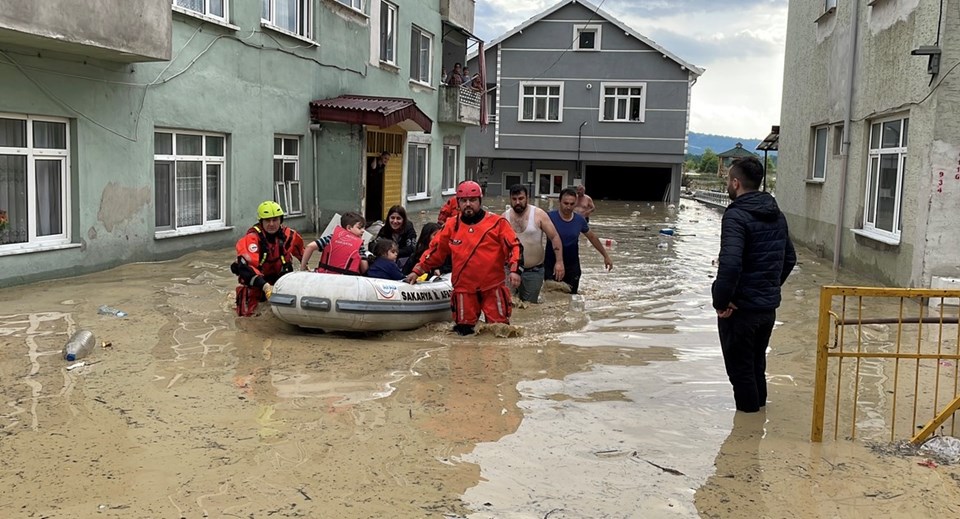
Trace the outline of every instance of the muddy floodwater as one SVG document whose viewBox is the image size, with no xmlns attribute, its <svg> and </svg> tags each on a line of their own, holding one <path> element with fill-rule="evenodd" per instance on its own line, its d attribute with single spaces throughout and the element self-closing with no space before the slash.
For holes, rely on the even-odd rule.
<svg viewBox="0 0 960 519">
<path fill-rule="evenodd" d="M 553 284 L 546 287 L 543 304 L 514 309 L 513 330 L 482 328 L 477 336 L 462 338 L 452 333 L 450 323 L 435 323 L 414 331 L 364 335 L 312 333 L 281 323 L 267 310 L 255 318 L 237 319 L 232 309 L 235 278 L 229 272 L 232 250 L 197 252 L 172 261 L 128 265 L 97 274 L 3 289 L 0 313 L 0 518 L 503 518 L 803 518 L 960 517 L 959 470 L 954 466 L 925 467 L 916 458 L 878 455 L 857 439 L 809 443 L 818 287 L 833 280 L 829 263 L 801 250 L 800 265 L 786 286 L 768 361 L 769 403 L 764 413 L 737 414 L 723 368 L 709 293 L 719 242 L 719 211 L 685 200 L 675 208 L 649 203 L 600 202 L 590 224 L 600 238 L 613 240 L 614 271 L 604 273 L 600 255 L 581 239 L 583 306 Z M 59 353 L 68 336 L 86 328 L 108 343 L 71 370 Z M 103 304 L 128 312 L 126 318 L 97 313 Z M 661 227 L 676 230 L 672 239 L 658 236 Z M 489 206 L 502 211 L 503 200 L 488 200 Z"/>
</svg>

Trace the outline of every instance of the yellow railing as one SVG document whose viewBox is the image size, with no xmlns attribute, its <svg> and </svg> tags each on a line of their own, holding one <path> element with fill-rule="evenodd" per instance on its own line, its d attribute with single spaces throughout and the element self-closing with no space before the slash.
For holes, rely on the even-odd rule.
<svg viewBox="0 0 960 519">
<path fill-rule="evenodd" d="M 827 404 L 832 403 L 830 420 L 835 440 L 840 434 L 841 424 L 849 424 L 849 439 L 865 435 L 877 440 L 888 435 L 891 442 L 905 429 L 914 443 L 919 443 L 950 419 L 951 435 L 956 432 L 955 412 L 960 406 L 958 387 L 960 380 L 960 332 L 956 308 L 940 304 L 946 298 L 958 298 L 960 290 L 825 286 L 821 288 L 817 340 L 817 349 L 811 441 L 822 442 L 827 415 Z"/>
</svg>

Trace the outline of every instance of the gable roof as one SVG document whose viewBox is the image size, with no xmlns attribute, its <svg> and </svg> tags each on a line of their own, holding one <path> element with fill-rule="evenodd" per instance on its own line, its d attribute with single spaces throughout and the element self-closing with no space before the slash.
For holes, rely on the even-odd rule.
<svg viewBox="0 0 960 519">
<path fill-rule="evenodd" d="M 682 59 L 647 37 L 641 34 L 596 6 L 584 0 L 562 0 L 553 6 L 532 17 L 484 46 L 489 49 L 519 33 L 528 27 L 551 15 L 560 9 L 570 4 L 577 3 L 590 10 L 606 21 L 615 25 L 626 33 L 668 57 L 697 76 L 702 75 L 705 69 L 696 66 Z M 467 59 L 473 59 L 477 53 L 473 52 Z"/>
</svg>

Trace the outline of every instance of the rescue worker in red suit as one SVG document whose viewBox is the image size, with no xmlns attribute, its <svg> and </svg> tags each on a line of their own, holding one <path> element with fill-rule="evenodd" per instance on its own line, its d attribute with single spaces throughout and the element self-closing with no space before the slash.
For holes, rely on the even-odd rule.
<svg viewBox="0 0 960 519">
<path fill-rule="evenodd" d="M 512 308 L 511 291 L 505 284 L 504 267 L 509 270 L 509 284 L 515 289 L 521 282 L 519 266 L 522 257 L 520 242 L 508 221 L 499 215 L 485 212 L 481 207 L 482 195 L 481 187 L 474 181 L 465 181 L 458 186 L 456 194 L 460 213 L 458 218 L 449 221 L 431 241 L 430 246 L 406 278 L 407 283 L 415 283 L 418 277 L 441 266 L 448 256 L 452 258 L 452 288 L 451 307 L 455 323 L 454 330 L 461 335 L 471 335 L 482 311 L 487 323 L 509 323 Z"/>
<path fill-rule="evenodd" d="M 259 302 L 269 298 L 274 283 L 283 275 L 294 270 L 292 259 L 302 260 L 304 245 L 302 237 L 297 231 L 282 225 L 284 212 L 279 204 L 273 201 L 265 201 L 258 206 L 259 223 L 251 228 L 236 244 L 237 260 L 231 266 L 231 271 L 238 275 L 240 285 L 236 289 L 237 312 L 239 316 L 250 316 L 255 312 Z"/>
<path fill-rule="evenodd" d="M 442 206 L 438 215 L 437 223 L 443 226 L 447 220 L 455 220 L 459 213 L 458 199 L 456 196 L 450 198 L 447 203 Z"/>
</svg>

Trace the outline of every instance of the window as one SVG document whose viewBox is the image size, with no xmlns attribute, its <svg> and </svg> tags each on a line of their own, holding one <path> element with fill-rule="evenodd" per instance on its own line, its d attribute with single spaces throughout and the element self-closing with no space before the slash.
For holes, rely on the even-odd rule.
<svg viewBox="0 0 960 519">
<path fill-rule="evenodd" d="M 209 16 L 220 20 L 227 21 L 227 0 L 173 0 L 173 5 L 180 7 L 186 10 L 194 12 L 200 15 Z"/>
<path fill-rule="evenodd" d="M 441 190 L 442 188 L 442 194 L 449 194 L 455 191 L 458 180 L 459 150 L 459 146 L 451 145 L 444 145 L 444 151 L 443 174 Z"/>
<path fill-rule="evenodd" d="M 274 149 L 273 153 L 274 171 L 275 200 L 281 205 L 285 214 L 291 215 L 302 214 L 302 200 L 299 173 L 299 137 L 293 136 L 275 136 L 274 141 Z"/>
<path fill-rule="evenodd" d="M 363 0 L 337 0 L 338 2 L 351 8 L 358 11 L 363 12 Z"/>
<path fill-rule="evenodd" d="M 0 212 L 4 213 L 6 221 L 0 233 L 0 252 L 26 246 L 68 243 L 69 185 L 68 168 L 69 150 L 69 131 L 67 121 L 62 119 L 0 115 Z"/>
<path fill-rule="evenodd" d="M 908 119 L 903 118 L 875 122 L 870 126 L 869 167 L 867 174 L 863 230 L 890 238 L 899 239 L 901 227 L 900 214 L 902 195 L 903 175 L 906 168 L 907 153 Z"/>
<path fill-rule="evenodd" d="M 574 25 L 574 33 L 573 50 L 584 50 L 593 51 L 600 50 L 601 28 L 596 25 Z"/>
<path fill-rule="evenodd" d="M 628 122 L 644 122 L 645 116 L 645 99 L 646 87 L 645 83 L 627 83 L 621 84 L 601 83 L 603 94 L 601 101 L 601 121 Z"/>
<path fill-rule="evenodd" d="M 829 128 L 825 127 L 818 127 L 813 129 L 813 134 L 812 138 L 813 144 L 813 160 L 812 169 L 809 177 L 811 180 L 822 181 L 825 179 L 827 168 L 827 143 Z"/>
<path fill-rule="evenodd" d="M 407 195 L 411 198 L 420 198 L 428 196 L 428 169 L 429 145 L 414 143 L 408 144 L 408 164 Z"/>
<path fill-rule="evenodd" d="M 521 96 L 521 104 L 520 121 L 562 121 L 562 83 L 521 82 L 520 86 Z"/>
<path fill-rule="evenodd" d="M 432 49 L 432 35 L 429 34 L 414 26 L 411 32 L 410 80 L 429 85 L 431 81 Z"/>
<path fill-rule="evenodd" d="M 397 19 L 397 6 L 388 2 L 382 1 L 380 11 L 380 49 L 379 60 L 396 65 L 396 41 Z"/>
<path fill-rule="evenodd" d="M 308 39 L 312 37 L 312 17 L 311 0 L 262 0 L 262 21 L 270 26 L 290 33 L 294 35 Z"/>
<path fill-rule="evenodd" d="M 183 132 L 168 130 L 155 132 L 155 207 L 156 229 L 161 230 L 220 228 L 225 226 L 224 216 L 225 156 L 226 135 L 195 132 Z"/>
<path fill-rule="evenodd" d="M 833 150 L 833 155 L 838 156 L 842 154 L 843 150 L 843 139 L 844 127 L 841 123 L 841 125 L 834 125 Z"/>
</svg>

